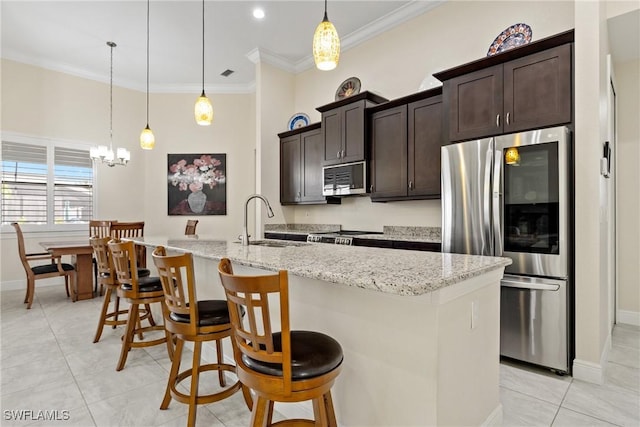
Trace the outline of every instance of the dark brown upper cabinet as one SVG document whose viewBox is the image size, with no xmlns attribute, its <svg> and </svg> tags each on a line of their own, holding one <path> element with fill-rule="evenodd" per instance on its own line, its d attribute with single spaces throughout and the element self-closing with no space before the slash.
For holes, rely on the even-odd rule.
<svg viewBox="0 0 640 427">
<path fill-rule="evenodd" d="M 370 114 L 370 143 L 371 149 L 370 167 L 371 197 L 372 201 L 389 201 L 440 198 L 440 151 L 442 143 L 442 103 L 441 88 L 429 91 L 396 100 L 382 106 L 374 107 Z"/>
<path fill-rule="evenodd" d="M 388 100 L 380 96 L 366 91 L 317 108 L 322 115 L 321 123 L 322 135 L 324 145 L 322 162 L 324 166 L 366 160 L 366 131 L 365 114 L 366 108 L 379 104 Z"/>
<path fill-rule="evenodd" d="M 322 194 L 322 160 L 324 151 L 320 123 L 316 123 L 303 128 L 279 134 L 280 140 L 280 204 L 321 204 L 328 202 Z"/>
<path fill-rule="evenodd" d="M 569 123 L 572 119 L 573 92 L 572 87 L 572 52 L 573 30 L 507 52 L 435 74 L 444 84 L 443 95 L 449 142 L 478 138 Z"/>
</svg>

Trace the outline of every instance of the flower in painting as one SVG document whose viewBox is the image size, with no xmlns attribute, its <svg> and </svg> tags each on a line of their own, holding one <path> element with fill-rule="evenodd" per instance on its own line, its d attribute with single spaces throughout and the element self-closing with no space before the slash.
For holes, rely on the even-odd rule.
<svg viewBox="0 0 640 427">
<path fill-rule="evenodd" d="M 224 171 L 217 168 L 223 163 L 210 155 L 203 155 L 198 158 L 194 159 L 192 163 L 188 163 L 184 158 L 169 166 L 169 181 L 181 191 L 188 191 L 194 192 L 201 191 L 206 184 L 211 188 L 226 182 Z"/>
</svg>

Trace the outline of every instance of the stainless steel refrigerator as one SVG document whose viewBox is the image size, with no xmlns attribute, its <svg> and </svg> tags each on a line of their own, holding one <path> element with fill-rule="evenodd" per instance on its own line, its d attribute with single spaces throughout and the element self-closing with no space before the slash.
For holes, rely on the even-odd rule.
<svg viewBox="0 0 640 427">
<path fill-rule="evenodd" d="M 559 372 L 570 372 L 572 309 L 571 262 L 572 256 L 571 187 L 571 135 L 567 127 L 555 127 L 442 146 L 442 252 L 510 257 L 514 263 L 506 267 L 501 286 L 501 355 L 554 369 Z"/>
</svg>

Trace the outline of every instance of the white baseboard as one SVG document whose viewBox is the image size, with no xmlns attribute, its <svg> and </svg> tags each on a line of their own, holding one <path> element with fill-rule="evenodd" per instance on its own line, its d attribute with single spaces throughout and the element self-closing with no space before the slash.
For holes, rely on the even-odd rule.
<svg viewBox="0 0 640 427">
<path fill-rule="evenodd" d="M 287 419 L 314 419 L 312 404 L 310 400 L 305 402 L 287 403 L 276 403 L 274 409 L 283 415 Z M 209 363 L 214 363 L 217 359 L 215 344 L 209 343 L 204 343 L 202 347 L 202 359 Z M 235 364 L 234 358 L 224 353 L 224 363 Z M 185 343 L 185 348 L 193 349 L 192 343 Z M 502 412 L 500 412 L 500 417 L 502 416 Z M 491 424 L 494 425 L 501 425 L 499 424 Z"/>
<path fill-rule="evenodd" d="M 609 333 L 601 354 L 600 363 L 595 363 L 578 359 L 574 359 L 573 364 L 573 378 L 596 384 L 603 384 L 605 376 L 605 368 L 607 364 L 612 341 L 611 333 Z"/>
<path fill-rule="evenodd" d="M 618 310 L 616 318 L 618 323 L 640 326 L 640 312 L 634 311 L 622 310 Z"/>
<path fill-rule="evenodd" d="M 481 425 L 483 427 L 498 427 L 503 425 L 503 407 L 500 402 L 498 405 Z"/>
</svg>

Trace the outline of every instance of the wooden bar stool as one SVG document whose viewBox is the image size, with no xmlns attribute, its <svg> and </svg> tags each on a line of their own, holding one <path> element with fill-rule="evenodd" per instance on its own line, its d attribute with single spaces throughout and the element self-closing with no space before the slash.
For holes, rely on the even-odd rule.
<svg viewBox="0 0 640 427">
<path fill-rule="evenodd" d="M 118 239 L 140 237 L 144 237 L 144 231 L 145 221 L 138 221 L 136 222 L 114 222 L 111 226 L 111 235 L 114 239 Z M 135 247 L 138 265 L 137 266 L 142 268 L 146 268 L 146 248 L 141 245 Z"/>
<path fill-rule="evenodd" d="M 104 237 L 94 237 L 90 237 L 90 243 L 94 250 L 94 258 L 97 268 L 97 282 L 100 286 L 100 294 L 102 295 L 104 290 L 104 298 L 94 342 L 95 344 L 99 341 L 105 325 L 109 325 L 114 328 L 119 325 L 125 325 L 127 322 L 126 315 L 128 310 L 119 310 L 120 297 L 117 294 L 117 289 L 119 285 L 115 278 L 116 277 L 108 247 L 108 242 L 112 239 L 108 236 Z M 150 306 L 146 304 L 145 309 L 140 310 L 140 321 L 148 319 L 151 315 Z M 146 277 L 150 275 L 150 271 L 146 269 L 138 269 L 138 277 Z M 115 296 L 114 303 L 114 310 L 109 312 L 109 307 L 112 295 Z"/>
<path fill-rule="evenodd" d="M 116 370 L 120 372 L 124 367 L 130 348 L 146 347 L 166 343 L 170 359 L 173 357 L 173 347 L 170 333 L 161 325 L 156 325 L 150 310 L 150 304 L 160 303 L 163 314 L 166 309 L 163 289 L 159 277 L 139 277 L 138 273 L 135 246 L 132 241 L 122 241 L 115 239 L 110 241 L 108 245 L 111 255 L 116 281 L 120 284 L 117 288 L 117 295 L 130 303 L 126 326 L 126 331 L 123 337 L 121 353 Z M 147 320 L 151 326 L 143 327 L 138 319 L 140 315 L 139 305 L 146 305 L 149 315 Z M 143 341 L 143 333 L 152 331 L 164 331 L 164 337 Z M 139 341 L 134 339 L 137 333 Z"/>
<path fill-rule="evenodd" d="M 186 226 L 185 229 L 185 235 L 195 235 L 196 233 L 196 228 L 199 221 L 200 220 L 187 220 Z"/>
<path fill-rule="evenodd" d="M 341 369 L 343 354 L 340 344 L 332 338 L 322 333 L 308 331 L 290 330 L 288 286 L 288 274 L 283 269 L 277 274 L 258 276 L 235 276 L 229 258 L 220 260 L 218 270 L 227 298 L 231 320 L 238 377 L 243 384 L 254 391 L 258 399 L 254 399 L 251 426 L 271 426 L 274 402 L 295 402 L 312 400 L 315 420 L 284 420 L 275 424 L 284 425 L 313 424 L 317 426 L 337 426 L 330 390 Z M 269 297 L 270 293 L 278 298 L 281 330 L 274 333 L 271 316 L 279 310 L 270 308 Z M 239 314 L 245 312 L 244 317 Z"/>
<path fill-rule="evenodd" d="M 165 326 L 177 339 L 174 355 L 165 394 L 160 409 L 167 409 L 172 398 L 189 406 L 187 426 L 195 426 L 197 405 L 211 403 L 225 399 L 241 389 L 242 384 L 238 381 L 227 387 L 224 371 L 235 373 L 237 367 L 223 362 L 222 339 L 231 336 L 231 327 L 226 300 L 198 300 L 196 290 L 192 253 L 187 253 L 167 257 L 165 247 L 159 246 L 154 250 L 152 257 L 162 283 L 166 303 Z M 199 377 L 202 372 L 217 370 L 221 391 L 206 395 L 199 395 Z M 217 363 L 201 365 L 201 356 L 202 342 L 216 341 Z M 180 372 L 181 354 L 186 341 L 193 342 L 193 360 L 191 369 Z M 186 394 L 178 390 L 179 383 L 190 377 L 190 393 Z M 245 399 L 250 398 L 249 391 L 244 389 Z"/>
<path fill-rule="evenodd" d="M 99 238 L 111 236 L 111 225 L 118 221 L 112 220 L 89 220 L 89 237 L 99 237 Z M 97 260 L 96 260 L 95 255 L 92 260 L 94 271 L 94 293 L 98 293 L 98 287 L 99 283 L 98 276 Z M 102 287 L 100 290 L 100 295 L 104 294 Z"/>
</svg>

